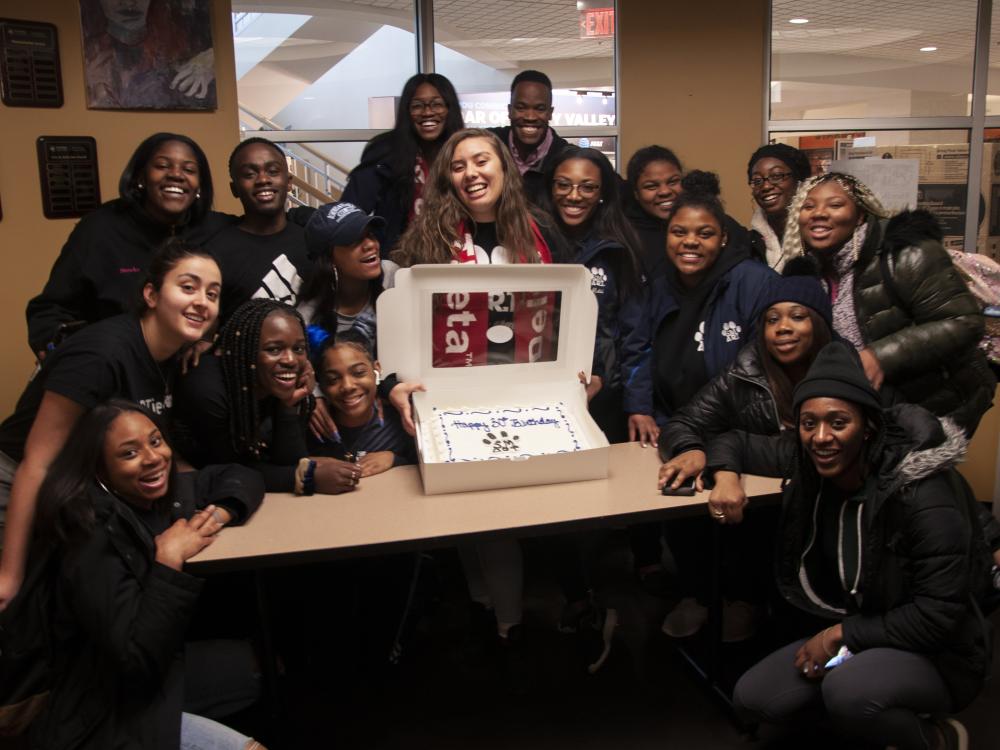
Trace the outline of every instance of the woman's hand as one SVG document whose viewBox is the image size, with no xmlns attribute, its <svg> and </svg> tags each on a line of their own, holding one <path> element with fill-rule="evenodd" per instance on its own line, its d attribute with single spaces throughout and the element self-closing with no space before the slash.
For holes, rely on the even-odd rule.
<svg viewBox="0 0 1000 750">
<path fill-rule="evenodd" d="M 880 363 L 873 351 L 869 348 L 863 348 L 859 353 L 865 374 L 873 387 L 877 390 L 881 389 L 885 376 Z"/>
<path fill-rule="evenodd" d="M 171 526 L 155 538 L 156 553 L 155 558 L 157 562 L 176 570 L 181 570 L 184 563 L 213 542 L 222 525 L 214 514 L 217 509 L 215 505 L 210 505 L 189 519 L 179 519 Z"/>
<path fill-rule="evenodd" d="M 367 477 L 384 472 L 392 468 L 395 457 L 392 451 L 377 451 L 379 452 L 369 453 L 363 456 L 359 459 L 357 464 L 361 471 L 361 478 Z"/>
<path fill-rule="evenodd" d="M 820 680 L 826 672 L 825 665 L 838 651 L 842 643 L 842 625 L 837 624 L 816 634 L 798 649 L 795 656 L 794 665 L 808 680 Z"/>
<path fill-rule="evenodd" d="M 644 448 L 650 445 L 656 446 L 660 430 L 652 416 L 640 414 L 631 414 L 628 419 L 629 441 L 639 441 Z"/>
<path fill-rule="evenodd" d="M 359 482 L 361 477 L 361 468 L 356 464 L 332 458 L 317 457 L 313 459 L 317 462 L 314 474 L 315 492 L 322 494 L 341 494 L 353 490 Z"/>
<path fill-rule="evenodd" d="M 199 340 L 182 351 L 180 357 L 181 369 L 182 375 L 186 375 L 190 369 L 198 366 L 202 355 L 211 349 L 215 341 Z"/>
<path fill-rule="evenodd" d="M 743 521 L 743 510 L 748 502 L 739 474 L 729 471 L 717 471 L 714 477 L 715 485 L 709 498 L 708 509 L 713 519 L 722 524 L 737 524 Z"/>
<path fill-rule="evenodd" d="M 592 374 L 590 381 L 588 381 L 584 372 L 580 370 L 578 377 L 582 385 L 584 385 L 588 403 L 599 393 L 603 386 L 603 381 L 600 376 Z"/>
<path fill-rule="evenodd" d="M 658 488 L 662 490 L 668 484 L 672 489 L 676 489 L 686 482 L 690 477 L 695 477 L 695 490 L 700 491 L 704 490 L 701 474 L 706 464 L 706 453 L 699 449 L 692 449 L 679 454 L 666 463 L 662 464 L 659 470 Z"/>
<path fill-rule="evenodd" d="M 338 442 L 340 441 L 340 435 L 336 424 L 330 412 L 325 399 L 317 398 L 315 408 L 310 416 L 309 425 L 309 429 L 319 442 L 325 443 L 331 440 Z"/>
<path fill-rule="evenodd" d="M 280 401 L 284 406 L 289 408 L 295 406 L 306 397 L 313 392 L 316 383 L 314 369 L 307 359 L 303 370 L 296 383 L 296 387 L 292 393 Z"/>
<path fill-rule="evenodd" d="M 416 391 L 426 391 L 425 387 L 420 383 L 411 383 L 401 382 L 392 388 L 389 394 L 389 400 L 393 407 L 397 410 L 401 417 L 402 425 L 407 433 L 412 436 L 415 436 L 416 430 L 412 415 L 412 405 L 410 399 L 411 394 Z"/>
</svg>

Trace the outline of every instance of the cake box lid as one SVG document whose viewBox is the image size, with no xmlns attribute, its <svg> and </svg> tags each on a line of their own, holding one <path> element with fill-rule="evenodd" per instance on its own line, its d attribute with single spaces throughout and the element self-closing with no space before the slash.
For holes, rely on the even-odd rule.
<svg viewBox="0 0 1000 750">
<path fill-rule="evenodd" d="M 394 288 L 386 290 L 377 298 L 378 356 L 384 373 L 396 373 L 401 381 L 419 381 L 429 388 L 466 388 L 472 385 L 487 387 L 492 383 L 525 384 L 577 381 L 577 372 L 591 372 L 598 306 L 591 288 L 591 271 L 580 264 L 529 264 L 505 265 L 441 264 L 416 266 L 396 271 Z"/>
</svg>

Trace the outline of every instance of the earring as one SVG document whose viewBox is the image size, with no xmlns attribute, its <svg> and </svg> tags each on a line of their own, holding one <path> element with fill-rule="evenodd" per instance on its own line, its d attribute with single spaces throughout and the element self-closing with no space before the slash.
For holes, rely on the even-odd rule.
<svg viewBox="0 0 1000 750">
<path fill-rule="evenodd" d="M 332 288 L 335 292 L 339 285 L 339 273 L 336 265 L 332 265 L 333 271 L 334 280 L 333 281 Z"/>
<path fill-rule="evenodd" d="M 381 381 L 381 376 L 380 371 L 376 370 L 375 371 L 375 382 L 376 386 L 380 385 Z"/>
<path fill-rule="evenodd" d="M 201 196 L 201 194 L 200 190 L 196 190 L 196 200 L 200 200 Z"/>
<path fill-rule="evenodd" d="M 137 182 L 137 189 L 140 190 L 144 190 L 144 183 L 140 181 L 141 182 Z"/>
</svg>

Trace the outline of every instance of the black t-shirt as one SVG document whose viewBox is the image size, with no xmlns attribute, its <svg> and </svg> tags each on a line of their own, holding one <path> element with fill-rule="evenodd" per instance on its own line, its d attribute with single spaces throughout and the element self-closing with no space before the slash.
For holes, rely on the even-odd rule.
<svg viewBox="0 0 1000 750">
<path fill-rule="evenodd" d="M 303 227 L 289 221 L 281 232 L 270 235 L 258 235 L 243 231 L 237 224 L 220 232 L 206 245 L 219 264 L 223 279 L 220 313 L 220 325 L 240 305 L 252 298 L 270 298 L 295 306 L 300 287 L 312 267 L 306 248 Z"/>
<path fill-rule="evenodd" d="M 112 397 L 122 398 L 138 403 L 159 415 L 165 415 L 171 406 L 170 387 L 175 367 L 173 359 L 157 365 L 150 353 L 143 336 L 138 317 L 132 314 L 122 314 L 92 324 L 70 338 L 50 354 L 40 371 L 28 385 L 19 400 L 14 413 L 0 425 L 0 450 L 16 461 L 23 460 L 24 446 L 45 391 L 57 393 L 88 409 Z"/>
</svg>

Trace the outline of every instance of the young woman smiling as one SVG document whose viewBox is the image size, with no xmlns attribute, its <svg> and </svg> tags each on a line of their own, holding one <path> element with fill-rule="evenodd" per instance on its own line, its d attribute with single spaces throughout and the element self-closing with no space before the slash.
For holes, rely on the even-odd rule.
<svg viewBox="0 0 1000 750">
<path fill-rule="evenodd" d="M 191 646 L 197 670 L 185 670 L 184 641 L 203 583 L 183 571 L 185 562 L 213 542 L 224 524 L 246 519 L 263 500 L 264 486 L 252 472 L 239 466 L 219 466 L 178 481 L 171 447 L 150 413 L 133 403 L 116 399 L 98 405 L 78 421 L 39 491 L 38 545 L 52 554 L 51 665 L 51 693 L 32 729 L 32 747 L 94 749 L 128 746 L 168 750 L 209 747 L 230 750 L 261 750 L 259 743 L 216 722 L 184 712 L 186 681 L 190 689 L 194 671 L 211 670 L 214 685 L 223 673 L 229 679 L 241 680 L 244 667 L 216 657 L 219 641 Z"/>
<path fill-rule="evenodd" d="M 342 197 L 343 201 L 357 205 L 367 213 L 384 217 L 385 226 L 380 228 L 378 236 L 382 250 L 386 255 L 395 248 L 405 229 L 421 211 L 430 167 L 441 147 L 450 136 L 464 127 L 458 98 L 452 83 L 441 74 L 415 74 L 406 83 L 401 94 L 393 130 L 375 137 L 366 147 L 359 165 L 351 173 Z"/>
<path fill-rule="evenodd" d="M 989 626 L 976 605 L 990 565 L 970 490 L 953 468 L 964 456 L 968 442 L 951 420 L 939 420 L 920 407 L 907 404 L 885 411 L 847 343 L 834 342 L 819 353 L 792 397 L 798 439 L 762 438 L 741 432 L 728 433 L 718 441 L 710 467 L 717 481 L 709 506 L 727 524 L 745 501 L 736 476 L 742 472 L 786 477 L 775 563 L 778 589 L 787 602 L 828 624 L 816 633 L 777 650 L 743 675 L 734 691 L 734 705 L 746 720 L 771 722 L 816 721 L 825 714 L 836 733 L 848 741 L 874 747 L 896 746 L 902 750 L 943 750 L 969 747 L 964 727 L 945 716 L 960 710 L 978 694 L 989 671 Z M 843 646 L 851 654 L 832 670 L 828 664 Z"/>
<path fill-rule="evenodd" d="M 978 345 L 985 329 L 980 305 L 968 289 L 941 244 L 942 232 L 936 220 L 926 211 L 905 211 L 889 219 L 880 202 L 864 184 L 848 174 L 831 173 L 803 181 L 789 209 L 783 248 L 788 258 L 806 253 L 816 261 L 832 302 L 834 330 L 858 349 L 866 373 L 877 390 L 884 382 L 895 387 L 905 399 L 922 405 L 938 416 L 951 416 L 971 436 L 992 400 L 996 381 Z"/>
<path fill-rule="evenodd" d="M 775 278 L 761 303 L 764 308 L 757 327 L 758 335 L 741 349 L 735 360 L 673 415 L 660 433 L 659 447 L 662 463 L 657 485 L 676 488 L 694 478 L 697 490 L 703 489 L 701 473 L 706 465 L 708 447 L 715 437 L 736 428 L 756 435 L 774 435 L 793 427 L 792 391 L 831 336 L 831 308 L 820 282 L 807 276 Z M 769 568 L 755 564 L 767 558 L 766 547 L 774 518 L 757 515 L 754 528 L 726 529 L 723 589 L 727 602 L 723 610 L 723 638 L 727 643 L 742 640 L 751 635 L 765 594 L 759 582 L 767 580 Z M 665 632 L 676 637 L 691 635 L 707 618 L 706 602 L 710 593 L 711 543 L 706 523 L 689 525 L 683 533 L 668 532 L 671 551 L 677 566 L 682 599 L 664 623 Z M 733 509 L 733 521 L 742 520 L 742 509 Z"/>
<path fill-rule="evenodd" d="M 89 323 L 122 313 L 129 308 L 142 283 L 153 249 L 170 237 L 182 238 L 200 246 L 235 219 L 211 210 L 213 195 L 212 179 L 207 158 L 199 146 L 187 136 L 170 133 L 156 133 L 139 144 L 119 179 L 119 196 L 83 218 L 75 227 L 52 268 L 49 279 L 41 293 L 29 302 L 27 312 L 30 346 L 41 360 L 65 334 L 61 326 L 78 321 Z"/>
<path fill-rule="evenodd" d="M 590 402 L 590 411 L 610 442 L 624 442 L 628 440 L 622 401 L 621 342 L 634 323 L 628 314 L 638 312 L 638 306 L 627 302 L 638 295 L 642 282 L 636 251 L 639 243 L 622 212 L 618 188 L 619 179 L 607 158 L 599 151 L 568 146 L 555 156 L 546 177 L 548 192 L 542 205 L 555 219 L 556 227 L 573 249 L 572 260 L 589 268 L 592 275 L 591 288 L 597 298 L 599 306 L 593 373 L 595 395 Z"/>
<path fill-rule="evenodd" d="M 206 334 L 217 316 L 222 274 L 209 254 L 180 240 L 170 240 L 152 255 L 147 281 L 142 288 L 141 312 L 122 314 L 86 328 L 59 347 L 46 361 L 20 398 L 16 410 L 0 427 L 0 498 L 5 502 L 9 493 L 0 581 L 0 608 L 4 608 L 20 586 L 38 490 L 55 455 L 59 452 L 74 424 L 87 409 L 111 397 L 127 398 L 161 415 L 170 410 L 173 401 L 171 393 L 177 352 Z"/>
<path fill-rule="evenodd" d="M 780 143 L 761 146 L 750 158 L 747 169 L 748 179 L 754 203 L 753 215 L 751 221 L 751 233 L 756 243 L 763 245 L 765 262 L 777 271 L 781 271 L 787 259 L 784 255 L 781 246 L 788 214 L 788 208 L 800 183 L 811 176 L 811 168 L 807 155 L 795 148 Z"/>
<path fill-rule="evenodd" d="M 220 333 L 215 356 L 203 356 L 200 364 L 186 375 L 180 383 L 177 414 L 177 433 L 182 452 L 195 466 L 239 462 L 260 471 L 268 491 L 334 494 L 355 489 L 361 474 L 355 465 L 329 458 L 309 460 L 306 444 L 306 424 L 313 407 L 314 374 L 307 356 L 308 349 L 304 321 L 295 309 L 274 300 L 254 299 L 237 308 Z"/>
</svg>

